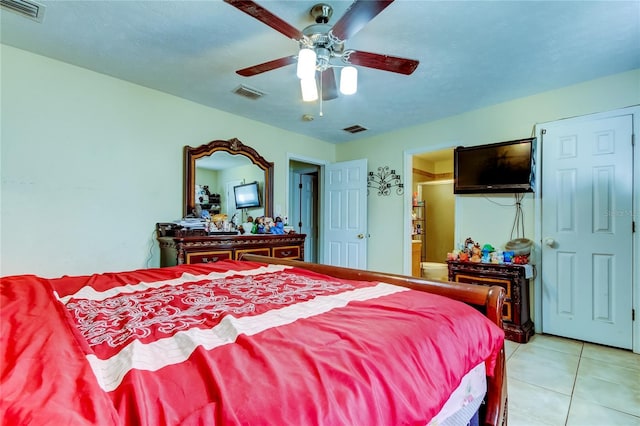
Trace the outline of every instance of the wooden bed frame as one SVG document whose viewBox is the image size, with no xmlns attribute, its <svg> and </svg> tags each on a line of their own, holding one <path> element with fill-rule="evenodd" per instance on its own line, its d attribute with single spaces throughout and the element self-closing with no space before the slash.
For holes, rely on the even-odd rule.
<svg viewBox="0 0 640 426">
<path fill-rule="evenodd" d="M 243 254 L 240 260 L 294 266 L 343 279 L 348 279 L 366 281 L 379 281 L 440 295 L 464 302 L 477 308 L 485 314 L 487 318 L 502 328 L 502 307 L 505 295 L 504 289 L 497 286 L 490 287 L 467 284 L 432 281 L 402 275 L 368 271 L 283 259 L 250 254 Z M 487 376 L 487 392 L 484 403 L 480 411 L 480 424 L 485 425 L 498 426 L 507 424 L 507 389 L 505 351 L 503 346 L 498 359 L 493 377 Z"/>
</svg>

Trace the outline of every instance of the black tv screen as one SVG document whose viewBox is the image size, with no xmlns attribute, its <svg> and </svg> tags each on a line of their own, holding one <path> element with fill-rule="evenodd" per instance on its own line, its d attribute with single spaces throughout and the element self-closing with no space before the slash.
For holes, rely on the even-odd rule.
<svg viewBox="0 0 640 426">
<path fill-rule="evenodd" d="M 459 147 L 454 150 L 454 193 L 458 194 L 481 193 L 504 193 L 533 192 L 534 186 L 535 138 L 530 138 L 498 143 L 468 147 Z"/>
<path fill-rule="evenodd" d="M 261 206 L 260 199 L 259 185 L 258 182 L 253 182 L 251 183 L 234 186 L 234 192 L 236 209 L 259 207 Z"/>
</svg>

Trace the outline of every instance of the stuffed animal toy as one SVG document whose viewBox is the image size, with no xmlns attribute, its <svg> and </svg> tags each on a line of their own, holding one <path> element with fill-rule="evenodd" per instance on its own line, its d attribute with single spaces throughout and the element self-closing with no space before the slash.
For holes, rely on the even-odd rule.
<svg viewBox="0 0 640 426">
<path fill-rule="evenodd" d="M 271 229 L 274 224 L 273 218 L 265 216 L 263 219 L 264 229 L 265 233 L 270 233 Z"/>
<path fill-rule="evenodd" d="M 223 224 L 227 219 L 228 216 L 225 214 L 216 214 L 211 217 L 211 222 L 213 222 L 217 229 L 222 229 L 223 225 Z"/>
<path fill-rule="evenodd" d="M 272 234 L 278 235 L 282 235 L 285 233 L 284 230 L 284 225 L 281 218 L 276 216 L 275 223 L 271 226 L 270 230 Z"/>
<path fill-rule="evenodd" d="M 259 217 L 254 220 L 253 230 L 252 228 L 252 233 L 257 234 L 263 234 L 266 232 L 265 227 L 264 221 L 264 217 Z"/>
<path fill-rule="evenodd" d="M 480 245 L 476 243 L 474 245 L 471 250 L 471 254 L 470 261 L 473 262 L 481 262 L 482 258 L 482 251 Z"/>
</svg>

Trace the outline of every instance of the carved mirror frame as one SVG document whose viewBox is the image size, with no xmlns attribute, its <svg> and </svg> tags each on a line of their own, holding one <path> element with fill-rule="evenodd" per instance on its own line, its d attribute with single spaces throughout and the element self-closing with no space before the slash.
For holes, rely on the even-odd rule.
<svg viewBox="0 0 640 426">
<path fill-rule="evenodd" d="M 241 155 L 246 157 L 255 165 L 264 171 L 263 202 L 265 215 L 273 218 L 273 178 L 274 166 L 272 162 L 269 162 L 250 146 L 245 145 L 236 138 L 228 140 L 215 140 L 203 145 L 196 147 L 184 146 L 184 191 L 183 216 L 186 216 L 192 212 L 195 207 L 195 187 L 196 161 L 197 159 L 211 155 L 216 152 L 224 151 L 234 155 Z"/>
</svg>

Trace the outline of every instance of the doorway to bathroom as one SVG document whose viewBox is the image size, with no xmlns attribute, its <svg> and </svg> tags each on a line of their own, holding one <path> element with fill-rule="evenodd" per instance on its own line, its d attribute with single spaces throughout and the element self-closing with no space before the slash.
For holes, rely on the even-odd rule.
<svg viewBox="0 0 640 426">
<path fill-rule="evenodd" d="M 422 241 L 421 276 L 430 279 L 447 280 L 446 255 L 455 248 L 455 199 L 453 191 L 453 147 L 439 150 L 415 154 L 412 157 L 412 178 L 413 204 L 419 206 L 413 210 L 423 214 L 419 230 L 412 226 L 412 240 L 418 239 Z"/>
</svg>

